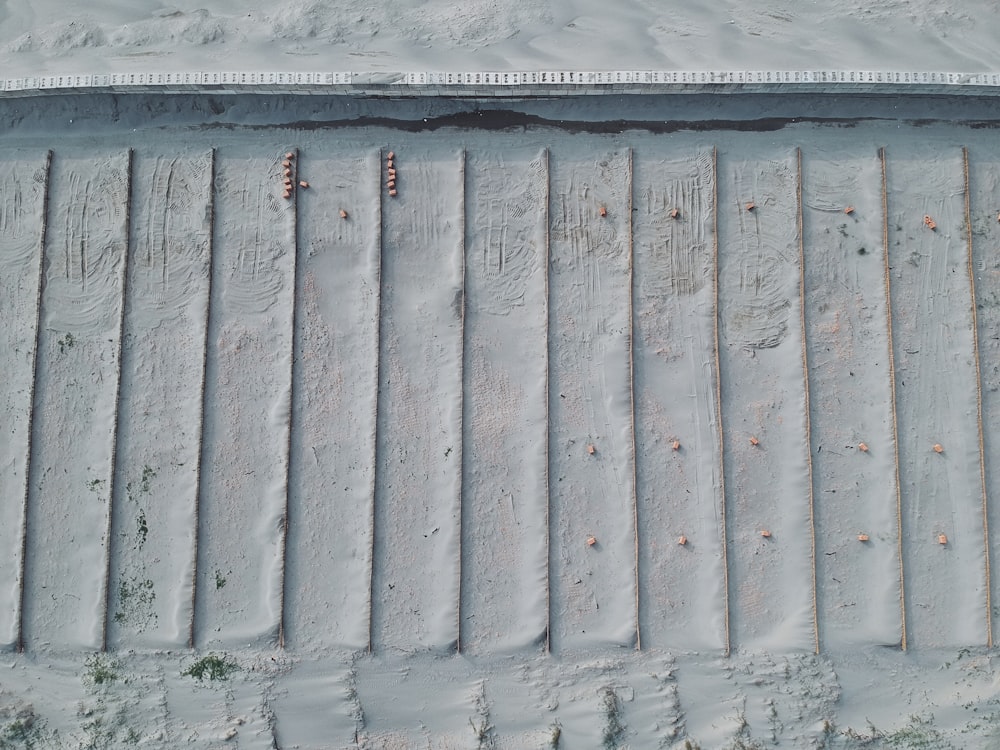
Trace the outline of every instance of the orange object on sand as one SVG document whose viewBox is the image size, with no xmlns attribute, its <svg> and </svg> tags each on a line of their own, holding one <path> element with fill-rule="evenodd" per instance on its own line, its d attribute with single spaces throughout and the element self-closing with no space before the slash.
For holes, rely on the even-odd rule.
<svg viewBox="0 0 1000 750">
<path fill-rule="evenodd" d="M 923 221 L 926 226 L 932 230 L 936 230 L 936 222 L 928 215 L 924 215 Z"/>
</svg>

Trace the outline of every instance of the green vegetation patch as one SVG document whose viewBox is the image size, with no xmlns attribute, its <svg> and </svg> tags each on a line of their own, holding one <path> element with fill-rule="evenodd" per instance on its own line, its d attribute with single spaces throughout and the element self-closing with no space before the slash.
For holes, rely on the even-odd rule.
<svg viewBox="0 0 1000 750">
<path fill-rule="evenodd" d="M 182 676 L 190 676 L 200 681 L 207 679 L 211 681 L 227 680 L 235 672 L 240 670 L 239 665 L 228 656 L 211 653 L 197 660 L 182 671 Z"/>
</svg>

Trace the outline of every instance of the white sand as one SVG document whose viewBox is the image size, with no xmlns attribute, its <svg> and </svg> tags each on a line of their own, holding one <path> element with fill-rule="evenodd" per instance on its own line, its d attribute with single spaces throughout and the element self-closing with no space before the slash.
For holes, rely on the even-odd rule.
<svg viewBox="0 0 1000 750">
<path fill-rule="evenodd" d="M 993 747 L 999 734 L 986 554 L 998 555 L 998 522 L 984 528 L 983 497 L 1000 493 L 993 425 L 999 418 L 1000 155 L 993 130 L 966 124 L 995 117 L 990 100 L 773 97 L 604 98 L 487 105 L 541 123 L 495 131 L 488 111 L 474 128 L 451 127 L 446 117 L 474 108 L 460 101 L 138 96 L 0 100 L 0 375 L 3 381 L 0 494 L 0 747 L 200 748 Z M 846 68 L 1000 70 L 995 11 L 990 4 L 883 3 L 876 8 L 794 3 L 688 5 L 634 2 L 617 6 L 411 3 L 392 6 L 156 7 L 8 3 L 0 13 L 2 75 L 139 70 L 330 70 Z M 183 672 L 211 652 L 240 668 L 225 679 L 199 681 Z M 283 200 L 279 165 L 288 148 L 309 188 Z M 848 118 L 848 125 L 764 121 L 799 116 Z M 387 195 L 387 151 L 394 150 L 398 197 Z M 324 126 L 369 115 L 370 124 Z M 646 123 L 622 134 L 617 119 Z"/>
</svg>

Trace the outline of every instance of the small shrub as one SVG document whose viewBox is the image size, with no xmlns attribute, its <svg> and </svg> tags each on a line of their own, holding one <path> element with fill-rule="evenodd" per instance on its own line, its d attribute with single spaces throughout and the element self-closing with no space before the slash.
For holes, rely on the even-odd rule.
<svg viewBox="0 0 1000 750">
<path fill-rule="evenodd" d="M 225 656 L 221 657 L 213 653 L 199 659 L 181 672 L 182 676 L 190 676 L 200 681 L 206 678 L 211 681 L 224 680 L 228 679 L 232 673 L 240 669 L 236 662 Z"/>
<path fill-rule="evenodd" d="M 86 670 L 83 674 L 82 678 L 85 684 L 92 685 L 103 685 L 112 683 L 119 679 L 120 675 L 121 664 L 116 660 L 98 655 L 94 655 L 86 660 L 85 664 Z"/>
</svg>

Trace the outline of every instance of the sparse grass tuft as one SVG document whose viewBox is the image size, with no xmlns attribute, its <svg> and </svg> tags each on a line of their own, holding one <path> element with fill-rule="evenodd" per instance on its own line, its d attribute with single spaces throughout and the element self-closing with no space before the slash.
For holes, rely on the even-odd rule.
<svg viewBox="0 0 1000 750">
<path fill-rule="evenodd" d="M 200 681 L 206 678 L 211 681 L 228 680 L 232 673 L 241 670 L 236 662 L 225 655 L 221 656 L 212 653 L 197 660 L 181 672 L 181 676 L 190 676 Z"/>
<path fill-rule="evenodd" d="M 64 354 L 66 350 L 72 348 L 75 343 L 75 339 L 72 333 L 66 333 L 62 338 L 57 341 L 58 346 L 61 354 Z"/>
<path fill-rule="evenodd" d="M 86 669 L 82 676 L 84 684 L 94 686 L 111 684 L 120 678 L 121 663 L 112 658 L 96 654 L 88 658 L 85 663 Z"/>
</svg>

